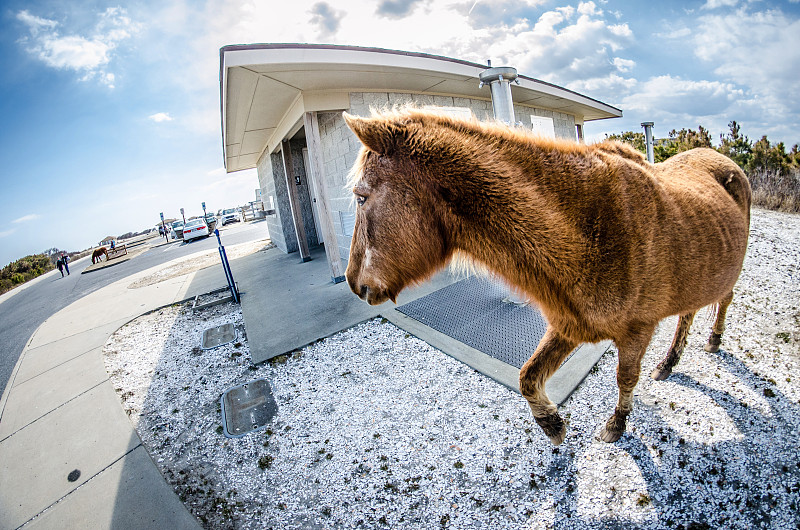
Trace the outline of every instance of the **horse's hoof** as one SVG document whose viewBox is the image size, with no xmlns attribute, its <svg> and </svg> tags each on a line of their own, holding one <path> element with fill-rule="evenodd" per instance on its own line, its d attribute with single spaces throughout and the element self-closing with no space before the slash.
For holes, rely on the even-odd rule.
<svg viewBox="0 0 800 530">
<path fill-rule="evenodd" d="M 616 442 L 622 435 L 622 431 L 615 431 L 609 430 L 608 426 L 604 426 L 600 434 L 600 438 L 603 442 L 610 443 Z"/>
<path fill-rule="evenodd" d="M 662 381 L 667 379 L 671 374 L 671 369 L 667 368 L 657 367 L 651 372 L 651 378 L 657 381 Z"/>
<path fill-rule="evenodd" d="M 709 338 L 707 343 L 704 348 L 706 352 L 713 353 L 718 352 L 721 344 L 721 334 L 714 333 L 712 332 Z"/>
<path fill-rule="evenodd" d="M 626 419 L 629 412 L 621 412 L 617 407 L 614 413 L 604 426 L 600 434 L 600 439 L 607 443 L 612 443 L 618 440 L 626 430 Z"/>
<path fill-rule="evenodd" d="M 566 427 L 562 419 L 556 411 L 555 413 L 542 417 L 534 417 L 535 420 L 542 429 L 553 445 L 560 445 L 564 440 L 566 432 Z"/>
</svg>

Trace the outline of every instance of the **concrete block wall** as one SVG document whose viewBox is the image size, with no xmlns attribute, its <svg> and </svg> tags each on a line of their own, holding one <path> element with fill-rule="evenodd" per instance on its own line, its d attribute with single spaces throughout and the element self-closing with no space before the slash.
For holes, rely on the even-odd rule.
<svg viewBox="0 0 800 530">
<path fill-rule="evenodd" d="M 346 125 L 340 113 L 319 113 L 321 139 L 323 150 L 325 173 L 328 180 L 328 195 L 330 199 L 341 255 L 348 257 L 355 210 L 351 190 L 345 186 L 349 172 L 355 161 L 361 146 L 359 141 Z M 420 107 L 431 105 L 445 107 L 456 107 L 469 108 L 480 121 L 492 119 L 493 114 L 491 101 L 466 98 L 420 94 L 398 93 L 357 93 L 350 93 L 350 106 L 349 113 L 361 116 L 369 116 L 372 108 L 380 109 L 412 103 Z M 574 116 L 545 109 L 515 105 L 515 114 L 517 121 L 530 126 L 530 115 L 553 117 L 556 137 L 575 139 L 575 123 Z"/>
<path fill-rule="evenodd" d="M 270 206 L 270 196 L 275 209 L 275 214 L 266 217 L 266 221 L 268 228 L 268 232 L 273 243 L 284 252 L 288 252 L 283 216 L 286 211 L 284 206 L 288 207 L 288 202 L 282 203 L 280 199 L 281 195 L 278 190 L 281 189 L 285 198 L 286 196 L 285 185 L 281 186 L 279 182 L 276 183 L 276 177 L 273 167 L 273 158 L 275 157 L 265 153 L 258 162 L 257 167 L 257 171 L 259 183 L 262 193 L 262 199 L 266 208 Z M 280 164 L 280 155 L 276 159 Z M 281 169 L 280 173 L 282 176 L 283 172 Z"/>
<path fill-rule="evenodd" d="M 347 260 L 355 218 L 355 208 L 351 191 L 347 185 L 349 173 L 356 160 L 361 144 L 347 126 L 340 112 L 319 112 L 318 116 L 325 178 L 330 209 L 341 257 Z M 469 108 L 479 121 L 493 119 L 492 101 L 434 95 L 384 92 L 380 93 L 352 92 L 350 96 L 350 114 L 369 117 L 371 108 L 382 109 L 411 103 L 419 107 L 430 106 Z M 276 245 L 285 252 L 293 252 L 298 249 L 294 229 L 291 219 L 282 161 L 279 153 L 263 157 L 258 166 L 259 179 L 266 204 L 270 195 L 275 196 L 276 216 L 268 219 L 270 233 Z M 553 119 L 556 137 L 575 139 L 575 116 L 546 109 L 515 105 L 515 117 L 524 126 L 530 126 L 530 116 L 545 116 Z M 291 146 L 296 175 L 300 175 L 302 184 L 299 188 L 304 219 L 309 245 L 317 244 L 306 175 L 301 150 L 306 144 L 302 141 L 295 141 Z"/>
<path fill-rule="evenodd" d="M 319 112 L 318 118 L 323 159 L 323 169 L 325 177 L 330 209 L 341 257 L 346 260 L 349 255 L 349 249 L 355 217 L 355 210 L 351 190 L 346 186 L 349 173 L 356 160 L 361 144 L 347 126 L 340 112 Z"/>
<path fill-rule="evenodd" d="M 281 153 L 279 152 L 263 156 L 270 162 L 271 174 L 267 177 L 272 179 L 272 185 L 275 193 L 276 219 L 277 226 L 274 231 L 268 224 L 270 236 L 278 248 L 287 253 L 298 251 L 296 234 L 291 216 L 291 207 L 286 184 L 284 167 Z"/>
<path fill-rule="evenodd" d="M 430 105 L 444 107 L 458 107 L 469 108 L 479 120 L 490 119 L 493 115 L 491 101 L 456 97 L 421 94 L 397 93 L 350 93 L 351 108 L 349 113 L 365 117 L 370 115 L 370 108 L 381 109 L 411 104 L 421 107 Z"/>
<path fill-rule="evenodd" d="M 553 119 L 555 135 L 558 138 L 577 140 L 574 116 L 556 111 L 526 106 L 514 105 L 514 110 L 516 121 L 524 127 L 531 128 L 531 116 L 537 116 L 548 117 Z"/>
</svg>

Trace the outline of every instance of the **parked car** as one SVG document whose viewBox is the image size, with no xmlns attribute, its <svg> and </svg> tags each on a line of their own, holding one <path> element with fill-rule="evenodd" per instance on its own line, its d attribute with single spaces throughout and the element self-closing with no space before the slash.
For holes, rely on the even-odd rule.
<svg viewBox="0 0 800 530">
<path fill-rule="evenodd" d="M 201 237 L 208 237 L 210 234 L 208 224 L 205 219 L 201 217 L 187 221 L 182 232 L 184 241 L 187 241 Z"/>
<path fill-rule="evenodd" d="M 229 209 L 224 209 L 220 218 L 221 225 L 223 226 L 230 222 L 239 222 L 241 219 L 240 213 L 237 208 L 233 208 Z"/>
<path fill-rule="evenodd" d="M 171 225 L 171 234 L 173 239 L 183 239 L 183 228 L 184 224 L 182 220 L 177 220 L 179 221 L 174 221 Z"/>
</svg>

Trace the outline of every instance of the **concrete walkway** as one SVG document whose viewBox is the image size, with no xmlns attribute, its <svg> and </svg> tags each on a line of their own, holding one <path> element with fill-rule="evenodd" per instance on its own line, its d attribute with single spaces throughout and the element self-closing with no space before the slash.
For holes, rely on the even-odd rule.
<svg viewBox="0 0 800 530">
<path fill-rule="evenodd" d="M 0 528 L 17 528 L 27 523 L 26 528 L 200 528 L 198 524 L 162 477 L 142 445 L 131 423 L 124 413 L 103 365 L 101 348 L 111 334 L 124 324 L 146 312 L 218 287 L 221 276 L 207 275 L 209 284 L 194 280 L 195 273 L 137 289 L 126 288 L 135 280 L 151 273 L 152 269 L 123 279 L 79 300 L 50 317 L 34 333 L 22 353 L 0 402 Z"/>
<path fill-rule="evenodd" d="M 518 393 L 519 370 L 409 317 L 395 308 L 460 280 L 446 270 L 420 286 L 404 290 L 398 297 L 397 306 L 391 302 L 370 306 L 353 295 L 346 282 L 333 285 L 323 247 L 311 250 L 312 261 L 302 263 L 297 253 L 287 255 L 276 248 L 250 255 L 232 262 L 234 278 L 242 292 L 241 303 L 246 332 L 253 362 L 258 363 L 291 351 L 377 316 L 382 316 L 394 324 Z M 547 383 L 546 389 L 551 399 L 558 404 L 563 403 L 586 376 L 609 346 L 610 342 L 582 345 Z M 209 268 L 198 272 L 196 279 L 203 284 L 212 284 L 215 274 L 219 284 L 226 285 L 217 268 Z"/>
</svg>

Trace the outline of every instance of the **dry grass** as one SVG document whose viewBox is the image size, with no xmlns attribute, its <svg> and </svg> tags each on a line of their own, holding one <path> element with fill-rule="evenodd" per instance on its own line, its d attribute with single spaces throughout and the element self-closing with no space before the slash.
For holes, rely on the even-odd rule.
<svg viewBox="0 0 800 530">
<path fill-rule="evenodd" d="M 754 172 L 748 176 L 753 190 L 753 205 L 772 210 L 794 213 L 800 212 L 800 171 L 794 170 L 786 174 L 779 174 L 775 172 L 765 171 Z"/>
</svg>

